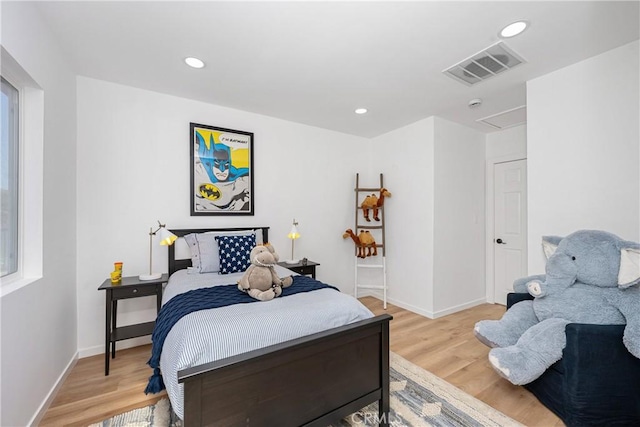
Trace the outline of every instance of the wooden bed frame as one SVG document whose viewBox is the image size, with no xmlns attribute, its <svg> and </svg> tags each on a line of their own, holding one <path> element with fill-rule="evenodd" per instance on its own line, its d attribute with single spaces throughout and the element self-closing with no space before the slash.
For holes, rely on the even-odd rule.
<svg viewBox="0 0 640 427">
<path fill-rule="evenodd" d="M 210 425 L 223 426 L 326 426 L 361 409 L 370 403 L 379 401 L 378 421 L 380 426 L 387 426 L 389 421 L 389 322 L 393 317 L 385 314 L 358 322 L 187 369 L 178 372 L 178 381 L 184 385 L 184 423 L 185 427 Z M 262 230 L 264 242 L 268 242 L 268 227 L 170 230 L 179 237 L 191 233 L 250 230 Z M 191 260 L 175 260 L 175 246 L 169 246 L 169 273 L 191 266 Z"/>
</svg>

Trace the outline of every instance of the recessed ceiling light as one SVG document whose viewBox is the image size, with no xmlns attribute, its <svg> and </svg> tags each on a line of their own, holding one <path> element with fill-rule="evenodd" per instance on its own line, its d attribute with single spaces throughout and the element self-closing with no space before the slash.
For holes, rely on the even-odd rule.
<svg viewBox="0 0 640 427">
<path fill-rule="evenodd" d="M 358 114 L 363 114 L 367 113 L 368 110 L 365 108 L 359 108 L 355 110 L 355 113 Z"/>
<path fill-rule="evenodd" d="M 189 57 L 185 59 L 185 63 L 190 66 L 194 68 L 203 68 L 205 64 L 204 63 L 203 61 L 197 58 L 191 57 Z"/>
<path fill-rule="evenodd" d="M 526 21 L 518 21 L 513 23 L 506 26 L 500 33 L 500 37 L 507 38 L 513 37 L 523 32 L 527 28 L 528 24 Z"/>
</svg>

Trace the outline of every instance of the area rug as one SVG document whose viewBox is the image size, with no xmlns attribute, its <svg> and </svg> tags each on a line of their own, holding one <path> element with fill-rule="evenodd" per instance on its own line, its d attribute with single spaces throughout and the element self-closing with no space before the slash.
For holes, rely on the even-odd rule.
<svg viewBox="0 0 640 427">
<path fill-rule="evenodd" d="M 170 401 L 166 398 L 163 398 L 153 405 L 148 406 L 117 415 L 111 418 L 98 423 L 92 424 L 88 427 L 177 427 L 181 427 L 181 421 L 175 415 L 171 409 Z"/>
<path fill-rule="evenodd" d="M 390 402 L 391 410 L 388 421 L 391 427 L 500 427 L 523 426 L 521 424 L 427 371 L 409 362 L 396 354 L 390 353 Z M 90 427 L 182 427 L 181 422 L 171 410 L 168 399 L 164 398 L 154 405 L 134 410 L 90 426 Z M 346 417 L 332 427 L 365 427 L 378 425 L 377 402 L 359 411 Z"/>
<path fill-rule="evenodd" d="M 415 365 L 391 351 L 390 358 L 390 405 L 391 409 L 388 421 L 391 427 L 425 427 L 429 426 L 440 427 L 471 427 L 494 426 L 517 427 L 523 425 L 431 373 Z M 345 418 L 337 425 L 341 427 L 372 426 L 378 426 L 377 412 L 377 402 L 360 411 Z"/>
</svg>

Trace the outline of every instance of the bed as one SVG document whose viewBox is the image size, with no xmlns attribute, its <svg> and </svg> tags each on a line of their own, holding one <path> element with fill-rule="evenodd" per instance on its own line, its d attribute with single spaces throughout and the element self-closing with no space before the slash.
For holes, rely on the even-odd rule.
<svg viewBox="0 0 640 427">
<path fill-rule="evenodd" d="M 379 425 L 388 426 L 389 397 L 389 315 L 374 316 L 354 298 L 330 289 L 322 289 L 263 302 L 234 305 L 191 313 L 178 321 L 168 334 L 163 346 L 160 368 L 173 408 L 186 426 L 214 425 L 289 426 L 327 426 L 373 402 L 379 402 Z M 253 229 L 261 241 L 268 242 L 268 227 L 242 228 L 193 229 L 170 230 L 179 237 L 177 244 L 169 247 L 169 272 L 171 277 L 163 298 L 163 305 L 182 292 L 203 286 L 211 286 L 209 280 L 221 280 L 227 284 L 234 283 L 242 274 L 193 273 L 192 259 L 184 254 L 180 238 L 207 233 L 242 233 Z M 281 277 L 293 273 L 280 267 L 278 273 Z"/>
</svg>

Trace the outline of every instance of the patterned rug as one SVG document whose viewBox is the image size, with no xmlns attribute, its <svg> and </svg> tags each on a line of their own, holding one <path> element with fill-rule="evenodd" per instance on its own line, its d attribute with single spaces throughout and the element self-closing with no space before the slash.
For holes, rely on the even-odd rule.
<svg viewBox="0 0 640 427">
<path fill-rule="evenodd" d="M 390 394 L 391 412 L 388 420 L 391 427 L 482 427 L 523 426 L 521 424 L 427 371 L 409 362 L 396 354 L 390 353 Z M 181 427 L 182 423 L 171 410 L 168 399 L 164 398 L 154 405 L 134 410 L 90 426 L 95 427 Z M 345 418 L 333 427 L 354 427 L 377 426 L 377 402 Z"/>
</svg>

